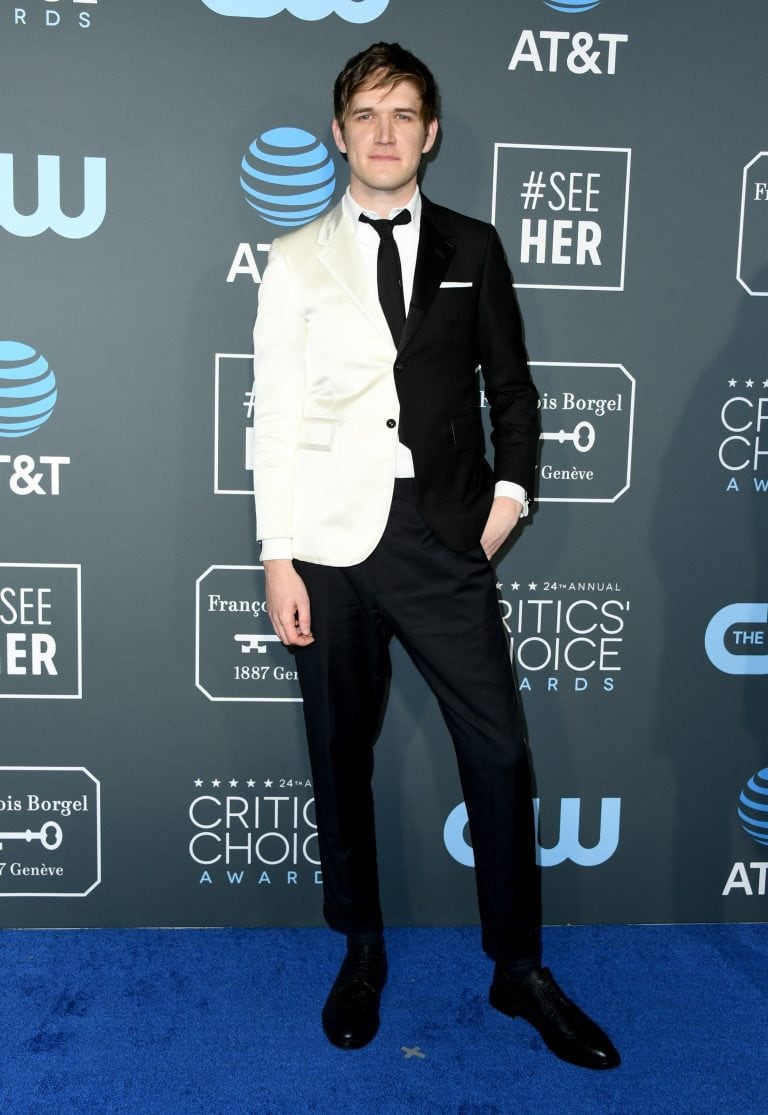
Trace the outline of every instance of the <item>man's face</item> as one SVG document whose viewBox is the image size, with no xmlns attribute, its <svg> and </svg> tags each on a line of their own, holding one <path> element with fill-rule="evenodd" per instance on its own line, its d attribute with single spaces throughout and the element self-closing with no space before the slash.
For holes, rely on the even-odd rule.
<svg viewBox="0 0 768 1115">
<path fill-rule="evenodd" d="M 422 155 L 433 147 L 438 129 L 437 120 L 425 125 L 421 117 L 421 95 L 417 86 L 408 79 L 390 88 L 373 88 L 371 83 L 358 90 L 350 100 L 342 129 L 335 119 L 332 124 L 333 134 L 339 150 L 347 155 L 352 196 L 360 203 L 375 208 L 374 202 L 387 214 L 390 209 L 409 200 L 413 192 Z"/>
</svg>

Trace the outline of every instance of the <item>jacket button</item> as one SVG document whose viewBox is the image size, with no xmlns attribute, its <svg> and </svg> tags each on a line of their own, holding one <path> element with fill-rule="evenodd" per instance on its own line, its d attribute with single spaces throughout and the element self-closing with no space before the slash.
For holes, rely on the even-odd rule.
<svg viewBox="0 0 768 1115">
<path fill-rule="evenodd" d="M 394 370 L 399 372 L 403 370 L 404 366 L 405 365 L 401 362 L 397 362 L 394 366 Z"/>
<path fill-rule="evenodd" d="M 393 429 L 395 428 L 397 424 L 395 420 L 391 418 L 387 420 L 386 424 L 389 429 Z"/>
</svg>

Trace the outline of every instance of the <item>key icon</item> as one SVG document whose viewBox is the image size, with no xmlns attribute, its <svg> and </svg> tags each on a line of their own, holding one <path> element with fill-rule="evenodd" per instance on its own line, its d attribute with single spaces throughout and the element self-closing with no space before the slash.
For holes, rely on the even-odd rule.
<svg viewBox="0 0 768 1115">
<path fill-rule="evenodd" d="M 29 843 L 33 840 L 39 840 L 45 849 L 56 850 L 62 844 L 63 836 L 61 827 L 58 823 L 50 821 L 43 824 L 39 832 L 33 832 L 29 829 L 22 832 L 0 832 L 0 849 L 2 849 L 4 840 L 23 840 Z"/>
<path fill-rule="evenodd" d="M 573 432 L 569 433 L 562 429 L 556 432 L 542 432 L 540 436 L 541 440 L 555 440 L 562 444 L 566 441 L 572 441 L 576 450 L 583 453 L 591 450 L 595 443 L 595 430 L 591 423 L 582 420 L 575 427 Z"/>
</svg>

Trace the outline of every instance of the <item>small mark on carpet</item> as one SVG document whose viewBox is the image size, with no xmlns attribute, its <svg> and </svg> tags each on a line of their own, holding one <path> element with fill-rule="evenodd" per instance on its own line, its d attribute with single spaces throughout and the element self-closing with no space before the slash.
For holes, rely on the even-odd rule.
<svg viewBox="0 0 768 1115">
<path fill-rule="evenodd" d="M 426 1054 L 421 1051 L 419 1047 L 414 1047 L 412 1048 L 404 1046 L 400 1048 L 404 1055 L 405 1059 L 411 1059 L 415 1057 L 423 1059 L 426 1059 Z"/>
</svg>

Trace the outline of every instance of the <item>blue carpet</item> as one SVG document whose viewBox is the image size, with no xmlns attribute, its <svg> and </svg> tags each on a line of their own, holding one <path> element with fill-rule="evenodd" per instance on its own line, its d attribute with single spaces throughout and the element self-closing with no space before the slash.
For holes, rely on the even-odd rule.
<svg viewBox="0 0 768 1115">
<path fill-rule="evenodd" d="M 476 929 L 398 929 L 387 933 L 391 977 L 383 998 L 381 1031 L 371 1046 L 346 1053 L 330 1046 L 321 1033 L 318 1014 L 341 957 L 341 938 L 325 930 L 126 930 L 4 931 L 2 938 L 5 975 L 1 1016 L 0 1102 L 7 1115 L 56 1115 L 73 1112 L 232 1115 L 315 1112 L 324 1115 L 451 1112 L 460 1115 L 507 1113 L 742 1113 L 767 1111 L 768 925 L 551 928 L 545 931 L 545 957 L 562 984 L 610 1033 L 624 1058 L 620 1069 L 597 1074 L 558 1062 L 528 1025 L 493 1011 L 486 1002 L 491 966 L 481 953 Z"/>
</svg>

